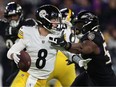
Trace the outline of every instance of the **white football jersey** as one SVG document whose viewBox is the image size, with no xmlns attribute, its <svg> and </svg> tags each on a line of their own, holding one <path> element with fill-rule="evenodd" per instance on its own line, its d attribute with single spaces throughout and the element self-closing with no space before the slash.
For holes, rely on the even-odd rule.
<svg viewBox="0 0 116 87">
<path fill-rule="evenodd" d="M 40 35 L 37 28 L 35 27 L 31 28 L 33 27 L 23 27 L 23 29 L 20 29 L 23 31 L 24 39 L 29 39 L 28 45 L 27 43 L 26 46 L 26 50 L 29 54 L 31 57 L 31 66 L 28 72 L 33 76 L 41 79 L 46 79 L 51 72 L 53 71 L 54 67 L 54 63 L 56 56 L 57 50 L 53 48 L 55 47 L 51 46 L 51 43 L 48 42 L 49 38 L 48 36 L 45 37 Z"/>
<path fill-rule="evenodd" d="M 10 59 L 12 59 L 10 55 L 13 53 L 18 53 L 25 48 L 26 48 L 26 50 L 30 56 L 31 58 L 31 66 L 29 70 L 28 71 L 29 74 L 38 79 L 47 79 L 49 75 L 53 70 L 54 69 L 54 65 L 56 57 L 57 51 L 60 50 L 64 51 L 64 53 L 68 58 L 70 58 L 74 55 L 70 53 L 66 51 L 65 52 L 64 49 L 59 47 L 59 46 L 52 45 L 49 41 L 49 37 L 52 36 L 59 36 L 60 38 L 61 34 L 53 35 L 55 34 L 49 34 L 46 36 L 41 36 L 38 30 L 38 27 L 36 26 L 31 27 L 27 26 L 22 26 L 22 27 L 19 31 L 19 32 L 18 36 L 23 39 L 21 39 L 10 48 L 7 54 L 7 57 Z"/>
<path fill-rule="evenodd" d="M 40 79 L 46 79 L 53 70 L 54 68 L 54 64 L 56 56 L 57 50 L 52 46 L 50 42 L 48 42 L 49 38 L 49 34 L 50 35 L 49 33 L 46 37 L 40 35 L 38 29 L 38 27 L 30 27 L 24 26 L 19 30 L 19 34 L 18 34 L 22 39 L 19 40 L 15 45 L 11 47 L 10 52 L 19 52 L 25 48 L 26 48 L 26 50 L 30 56 L 31 58 L 31 66 L 29 70 L 28 69 L 29 74 L 30 74 L 34 77 Z"/>
</svg>

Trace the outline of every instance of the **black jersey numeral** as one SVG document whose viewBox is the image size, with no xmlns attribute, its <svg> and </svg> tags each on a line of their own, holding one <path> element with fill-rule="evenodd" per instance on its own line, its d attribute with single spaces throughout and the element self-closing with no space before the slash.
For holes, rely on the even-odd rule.
<svg viewBox="0 0 116 87">
<path fill-rule="evenodd" d="M 46 58 L 48 53 L 46 49 L 42 49 L 38 51 L 38 59 L 36 61 L 36 67 L 39 69 L 45 68 L 44 67 L 46 64 Z"/>
</svg>

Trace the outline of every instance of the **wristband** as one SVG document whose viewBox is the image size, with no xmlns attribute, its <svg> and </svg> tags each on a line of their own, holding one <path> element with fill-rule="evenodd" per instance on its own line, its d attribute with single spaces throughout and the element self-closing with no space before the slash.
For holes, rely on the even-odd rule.
<svg viewBox="0 0 116 87">
<path fill-rule="evenodd" d="M 72 46 L 73 45 L 69 42 L 68 41 L 65 47 L 66 50 L 69 50 Z"/>
</svg>

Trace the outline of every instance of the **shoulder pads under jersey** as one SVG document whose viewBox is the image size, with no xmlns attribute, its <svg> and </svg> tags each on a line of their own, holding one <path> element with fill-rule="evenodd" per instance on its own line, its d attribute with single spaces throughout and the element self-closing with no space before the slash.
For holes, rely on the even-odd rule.
<svg viewBox="0 0 116 87">
<path fill-rule="evenodd" d="M 26 19 L 23 25 L 24 26 L 33 26 L 37 25 L 37 23 L 34 19 L 30 18 L 29 18 L 27 19 Z"/>
</svg>

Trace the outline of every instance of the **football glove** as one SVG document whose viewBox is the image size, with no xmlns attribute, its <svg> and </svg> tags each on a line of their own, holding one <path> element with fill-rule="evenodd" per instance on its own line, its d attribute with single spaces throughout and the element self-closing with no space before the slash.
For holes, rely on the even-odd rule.
<svg viewBox="0 0 116 87">
<path fill-rule="evenodd" d="M 18 64 L 20 60 L 21 59 L 17 56 L 21 54 L 19 53 L 13 53 L 12 56 L 15 63 Z"/>
<path fill-rule="evenodd" d="M 66 61 L 68 61 L 67 65 L 69 65 L 73 63 L 75 63 L 79 65 L 80 67 L 84 67 L 84 69 L 87 69 L 87 64 L 93 59 L 87 58 L 89 59 L 81 59 L 83 58 L 78 55 L 73 55 L 72 57 L 67 59 Z"/>
<path fill-rule="evenodd" d="M 70 42 L 66 42 L 64 38 L 64 35 L 60 37 L 55 36 L 57 37 L 51 36 L 49 38 L 49 42 L 50 42 L 55 45 L 58 45 L 66 49 L 67 50 L 69 50 L 71 46 L 71 43 Z"/>
<path fill-rule="evenodd" d="M 84 59 L 79 61 L 79 63 L 78 63 L 80 67 L 84 67 L 85 70 L 88 68 L 87 65 L 92 59 L 88 58 L 89 59 Z"/>
</svg>

